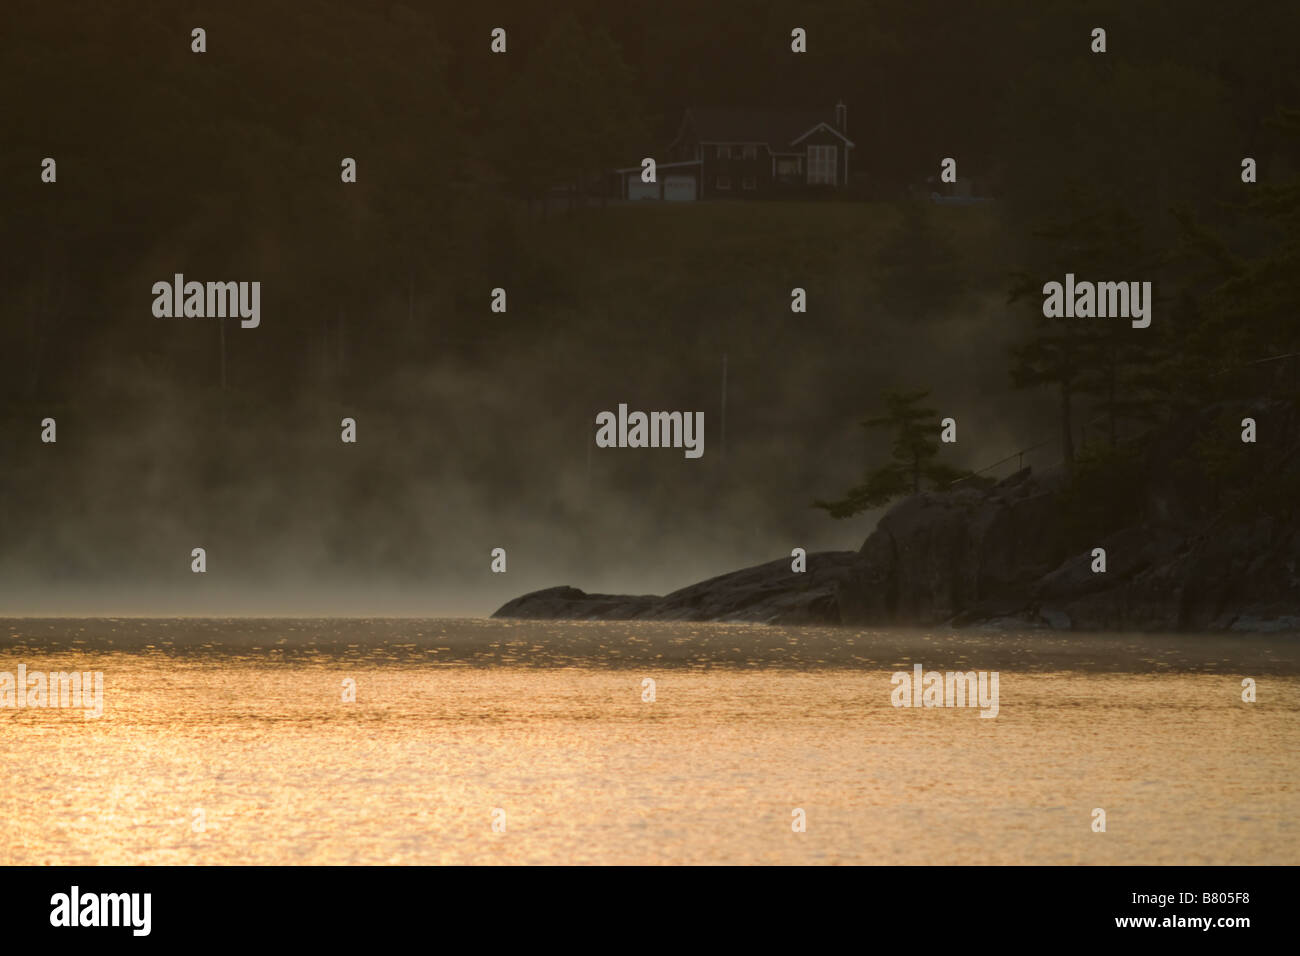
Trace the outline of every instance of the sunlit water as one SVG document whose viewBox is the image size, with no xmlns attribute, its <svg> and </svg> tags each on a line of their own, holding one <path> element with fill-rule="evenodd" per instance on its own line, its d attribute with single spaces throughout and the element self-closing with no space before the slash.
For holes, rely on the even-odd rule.
<svg viewBox="0 0 1300 956">
<path fill-rule="evenodd" d="M 0 864 L 913 863 L 1300 863 L 1300 667 L 1297 638 L 1014 635 L 684 624 L 587 624 L 478 621 L 0 620 L 0 670 L 100 670 L 105 676 L 105 713 L 95 720 L 72 710 L 0 708 Z M 999 715 L 983 720 L 976 709 L 892 707 L 890 674 L 913 665 L 1000 671 Z M 1256 679 L 1258 701 L 1242 702 L 1242 677 Z M 1106 812 L 1106 833 L 1092 832 L 1094 807 Z M 807 832 L 791 832 L 795 808 L 806 812 Z M 343 682 L 355 680 L 356 702 L 343 701 Z M 646 677 L 655 680 L 655 701 L 642 701 Z M 504 811 L 505 832 L 492 832 L 495 808 Z"/>
</svg>

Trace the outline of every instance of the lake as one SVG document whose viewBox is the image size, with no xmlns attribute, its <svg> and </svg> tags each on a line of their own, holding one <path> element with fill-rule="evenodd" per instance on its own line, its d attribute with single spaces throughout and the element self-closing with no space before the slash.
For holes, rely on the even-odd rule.
<svg viewBox="0 0 1300 956">
<path fill-rule="evenodd" d="M 78 708 L 0 706 L 1 864 L 349 864 L 686 863 L 883 864 L 1300 864 L 1300 643 L 1294 636 L 1096 635 L 1045 632 L 895 631 L 715 624 L 527 622 L 490 620 L 0 619 L 0 672 L 103 672 L 103 716 L 88 719 Z M 930 670 L 997 671 L 998 716 L 984 719 L 978 707 L 894 706 L 895 672 L 912 673 L 915 663 Z M 1255 702 L 1242 701 L 1244 677 L 1255 681 Z M 1105 813 L 1105 832 L 1095 832 L 1096 809 Z"/>
</svg>

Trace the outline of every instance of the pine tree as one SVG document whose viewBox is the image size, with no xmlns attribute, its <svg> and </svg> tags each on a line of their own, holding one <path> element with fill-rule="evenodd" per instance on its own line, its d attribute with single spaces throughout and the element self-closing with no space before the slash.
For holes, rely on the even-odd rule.
<svg viewBox="0 0 1300 956">
<path fill-rule="evenodd" d="M 893 430 L 892 460 L 867 472 L 861 484 L 849 489 L 842 499 L 834 501 L 817 500 L 812 504 L 838 519 L 846 518 L 880 506 L 899 496 L 920 493 L 924 481 L 944 490 L 956 480 L 969 474 L 934 461 L 940 448 L 937 440 L 941 427 L 935 409 L 918 405 L 930 394 L 929 390 L 905 391 L 890 390 L 881 395 L 886 409 L 884 414 L 859 423 L 866 429 L 888 428 Z"/>
<path fill-rule="evenodd" d="M 1116 319 L 1047 318 L 1041 314 L 1041 284 L 1044 274 L 1058 280 L 1068 271 L 1086 281 L 1121 280 L 1152 275 L 1156 262 L 1143 243 L 1141 223 L 1117 201 L 1107 201 L 1076 187 L 1068 190 L 1061 214 L 1035 231 L 1041 251 L 1035 270 L 1022 272 L 1009 300 L 1029 299 L 1035 310 L 1036 334 L 1012 349 L 1011 383 L 1017 389 L 1053 384 L 1058 388 L 1062 457 L 1068 468 L 1075 461 L 1076 399 L 1092 397 L 1106 425 L 1108 444 L 1115 445 L 1124 422 L 1148 415 L 1156 382 L 1147 372 L 1156 359 L 1161 337 L 1147 329 L 1135 333 L 1127 323 Z"/>
<path fill-rule="evenodd" d="M 1186 207 L 1177 211 L 1184 251 L 1198 270 L 1213 277 L 1195 327 L 1188 330 L 1186 348 L 1199 362 L 1196 369 L 1205 377 L 1194 385 L 1218 395 L 1231 394 L 1233 383 L 1243 395 L 1259 394 L 1262 375 L 1286 376 L 1282 366 L 1256 367 L 1259 363 L 1300 352 L 1300 322 L 1296 319 L 1300 296 L 1300 177 L 1294 176 L 1288 181 L 1242 185 L 1250 197 L 1236 207 L 1242 221 L 1239 235 L 1227 236 L 1201 223 Z M 1300 110 L 1282 109 L 1267 125 L 1300 143 Z M 1256 369 L 1234 379 L 1224 379 L 1223 372 L 1250 367 Z"/>
</svg>

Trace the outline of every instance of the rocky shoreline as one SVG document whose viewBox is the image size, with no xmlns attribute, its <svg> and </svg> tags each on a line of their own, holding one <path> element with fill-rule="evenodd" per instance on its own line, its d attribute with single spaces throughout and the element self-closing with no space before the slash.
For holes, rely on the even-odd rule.
<svg viewBox="0 0 1300 956">
<path fill-rule="evenodd" d="M 498 618 L 594 620 L 735 621 L 742 622 L 819 624 L 840 622 L 840 588 L 850 582 L 859 560 L 855 551 L 809 553 L 807 572 L 792 572 L 790 559 L 785 558 L 711 578 L 663 596 L 590 594 L 573 587 L 561 586 L 532 592 L 508 602 L 492 615 Z"/>
<path fill-rule="evenodd" d="M 1064 527 L 1066 475 L 1061 467 L 1036 475 L 1028 467 L 989 487 L 917 494 L 897 502 L 879 521 L 859 551 L 809 553 L 806 572 L 793 572 L 790 557 L 724 574 L 662 596 L 589 594 L 572 587 L 549 588 L 518 597 L 497 610 L 493 617 L 541 619 L 729 621 L 870 626 L 938 626 L 1097 631 L 1227 631 L 1300 633 L 1300 525 L 1294 514 L 1227 517 L 1192 507 L 1197 478 L 1178 471 L 1175 452 L 1187 435 L 1144 445 L 1146 481 L 1136 519 L 1126 527 L 1097 535 L 1091 546 L 1080 548 Z M 1300 458 L 1292 448 L 1260 466 L 1300 490 Z M 1105 549 L 1106 571 L 1094 572 L 1093 546 Z"/>
</svg>

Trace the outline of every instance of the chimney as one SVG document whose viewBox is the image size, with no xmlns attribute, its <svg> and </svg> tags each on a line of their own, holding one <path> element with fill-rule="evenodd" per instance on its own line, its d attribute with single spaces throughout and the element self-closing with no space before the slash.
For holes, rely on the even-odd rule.
<svg viewBox="0 0 1300 956">
<path fill-rule="evenodd" d="M 835 125 L 841 134 L 847 135 L 847 107 L 841 100 L 835 107 Z"/>
</svg>

